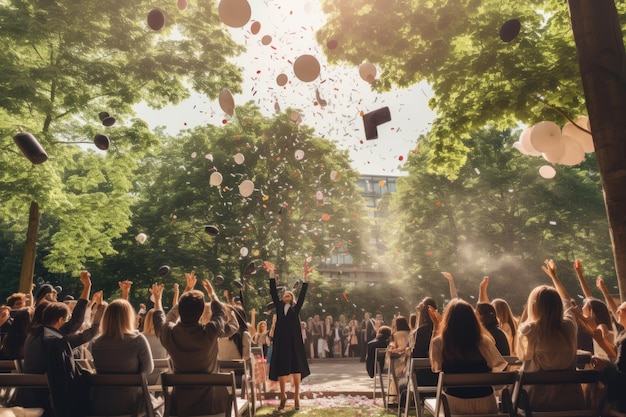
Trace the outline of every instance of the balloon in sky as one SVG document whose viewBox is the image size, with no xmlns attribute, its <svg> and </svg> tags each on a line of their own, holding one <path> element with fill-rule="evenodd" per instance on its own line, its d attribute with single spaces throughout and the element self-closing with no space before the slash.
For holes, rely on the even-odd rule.
<svg viewBox="0 0 626 417">
<path fill-rule="evenodd" d="M 178 0 L 177 2 L 177 6 L 179 10 L 185 10 L 188 6 L 188 1 L 186 0 Z"/>
<path fill-rule="evenodd" d="M 237 28 L 243 27 L 245 25 L 249 22 L 251 15 L 251 7 L 247 0 L 221 0 L 218 7 L 218 14 L 223 23 L 230 27 Z"/>
<path fill-rule="evenodd" d="M 136 235 L 135 239 L 141 244 L 145 243 L 146 239 L 147 239 L 147 235 L 144 233 L 140 233 Z"/>
<path fill-rule="evenodd" d="M 245 158 L 243 154 L 239 153 L 238 153 L 234 155 L 234 160 L 236 164 L 241 165 L 245 162 Z"/>
<path fill-rule="evenodd" d="M 250 29 L 252 34 L 254 35 L 258 34 L 261 28 L 261 23 L 258 21 L 254 21 L 251 25 Z"/>
<path fill-rule="evenodd" d="M 235 105 L 233 96 L 229 89 L 222 89 L 220 93 L 218 98 L 219 104 L 222 110 L 228 115 L 233 116 L 234 112 Z"/>
<path fill-rule="evenodd" d="M 303 150 L 296 150 L 294 154 L 295 159 L 298 160 L 302 160 L 304 158 L 304 154 L 305 155 Z"/>
<path fill-rule="evenodd" d="M 566 136 L 562 136 L 562 141 L 565 146 L 565 150 L 564 154 L 559 161 L 560 164 L 571 166 L 576 165 L 582 162 L 585 158 L 585 153 L 583 148 L 580 142 L 572 137 Z"/>
<path fill-rule="evenodd" d="M 541 167 L 540 166 L 539 173 L 543 178 L 548 179 L 555 178 L 553 177 L 557 174 L 556 173 L 555 169 L 551 166 L 547 165 L 545 165 Z"/>
<path fill-rule="evenodd" d="M 245 180 L 240 183 L 239 188 L 240 194 L 244 197 L 248 197 L 253 193 L 254 189 L 254 183 L 249 180 Z"/>
<path fill-rule="evenodd" d="M 369 83 L 373 82 L 375 79 L 377 73 L 377 69 L 376 68 L 373 64 L 368 62 L 365 62 L 360 65 L 359 70 L 359 74 L 361 78 Z"/>
<path fill-rule="evenodd" d="M 269 35 L 264 35 L 261 40 L 261 43 L 264 45 L 269 45 L 272 41 L 272 37 Z"/>
<path fill-rule="evenodd" d="M 248 255 L 249 251 L 247 247 L 241 247 L 240 250 L 240 254 L 242 257 L 246 257 Z"/>
<path fill-rule="evenodd" d="M 560 145 L 561 137 L 561 128 L 553 122 L 547 121 L 543 121 L 536 124 L 533 128 L 530 134 L 530 142 L 535 150 L 544 153 L 552 150 Z"/>
<path fill-rule="evenodd" d="M 288 78 L 286 74 L 282 73 L 276 77 L 276 82 L 278 86 L 283 86 L 287 84 L 288 80 Z"/>
<path fill-rule="evenodd" d="M 213 172 L 210 177 L 210 185 L 215 186 L 220 186 L 223 180 L 223 176 L 218 172 Z"/>
<path fill-rule="evenodd" d="M 568 136 L 573 138 L 577 140 L 581 145 L 586 153 L 594 152 L 594 147 L 593 140 L 592 136 L 588 133 L 582 130 L 573 124 L 569 122 L 563 126 L 562 133 L 564 136 Z M 575 120 L 576 125 L 577 125 L 589 131 L 590 131 L 589 124 L 589 119 L 585 116 L 581 116 Z"/>
<path fill-rule="evenodd" d="M 293 65 L 294 72 L 297 78 L 304 82 L 309 82 L 313 81 L 319 77 L 321 68 L 319 62 L 315 57 L 311 55 L 306 54 L 298 57 L 295 61 Z"/>
</svg>

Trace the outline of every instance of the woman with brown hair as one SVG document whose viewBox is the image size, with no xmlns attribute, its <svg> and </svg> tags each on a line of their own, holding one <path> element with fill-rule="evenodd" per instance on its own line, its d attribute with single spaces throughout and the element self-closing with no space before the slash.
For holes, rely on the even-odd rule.
<svg viewBox="0 0 626 417">
<path fill-rule="evenodd" d="M 463 300 L 456 298 L 450 301 L 446 308 L 437 333 L 431 341 L 430 353 L 431 367 L 434 372 L 457 373 L 478 373 L 496 371 L 500 371 L 506 368 L 507 364 L 498 351 L 492 339 L 478 320 L 471 305 Z M 498 413 L 498 408 L 494 392 L 491 387 L 474 387 L 470 388 L 448 388 L 446 392 L 451 412 L 455 414 L 465 414 Z"/>
</svg>

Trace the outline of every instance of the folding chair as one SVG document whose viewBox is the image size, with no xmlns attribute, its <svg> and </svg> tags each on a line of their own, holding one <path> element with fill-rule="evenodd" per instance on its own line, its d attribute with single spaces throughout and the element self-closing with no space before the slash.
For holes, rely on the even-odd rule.
<svg viewBox="0 0 626 417">
<path fill-rule="evenodd" d="M 385 391 L 383 379 L 383 374 L 389 371 L 385 367 L 385 359 L 387 348 L 376 348 L 375 353 L 374 375 L 374 379 L 373 398 L 374 404 L 376 403 L 377 385 L 377 380 L 380 385 L 381 396 L 383 401 L 384 408 L 387 408 L 387 399 Z"/>
<path fill-rule="evenodd" d="M 265 396 L 266 392 L 266 360 L 264 356 L 262 347 L 252 347 L 251 351 L 254 358 L 253 371 L 254 376 L 253 380 L 256 390 L 256 398 L 259 399 L 259 405 L 263 404 L 262 400 Z"/>
<path fill-rule="evenodd" d="M 187 374 L 165 373 L 161 375 L 163 391 L 165 398 L 165 412 L 164 417 L 176 417 L 176 414 L 172 414 L 172 400 L 173 392 L 168 391 L 170 387 L 177 389 L 182 388 L 197 388 L 220 387 L 226 387 L 229 393 L 228 404 L 223 417 L 230 417 L 234 410 L 235 417 L 241 417 L 247 410 L 249 413 L 249 406 L 247 401 L 239 399 L 236 393 L 235 375 L 232 370 L 230 373 L 217 373 L 211 374 L 207 373 L 193 374 Z"/>
<path fill-rule="evenodd" d="M 95 364 L 94 366 L 93 360 L 87 359 L 75 359 L 76 364 L 82 368 L 84 370 L 93 373 L 97 372 L 96 371 Z"/>
<path fill-rule="evenodd" d="M 404 408 L 404 417 L 408 417 L 408 413 L 410 408 L 411 401 L 413 399 L 417 417 L 421 417 L 423 412 L 422 410 L 425 397 L 427 396 L 434 397 L 437 391 L 437 385 L 428 386 L 426 385 L 421 385 L 418 376 L 419 372 L 417 371 L 431 370 L 431 363 L 429 358 L 411 358 L 408 369 L 408 379 L 405 405 Z M 398 417 L 400 417 L 401 410 L 399 406 L 398 413 Z"/>
<path fill-rule="evenodd" d="M 253 385 L 254 384 L 254 380 L 252 372 L 252 365 L 251 361 L 242 359 L 235 359 L 231 360 L 218 360 L 218 372 L 223 372 L 227 373 L 233 371 L 235 375 L 237 389 L 240 390 L 240 398 L 244 399 L 248 398 L 251 406 L 251 411 L 253 415 L 256 410 L 256 392 Z"/>
<path fill-rule="evenodd" d="M 595 403 L 593 399 L 586 401 L 588 408 L 577 410 L 543 411 L 537 411 L 531 410 L 530 398 L 525 387 L 533 385 L 537 386 L 544 385 L 585 384 L 590 384 L 592 385 L 588 392 L 595 393 L 595 389 L 600 377 L 600 372 L 596 370 L 572 370 L 568 371 L 550 371 L 528 372 L 524 371 L 520 372 L 520 377 L 513 394 L 514 408 L 519 416 L 533 417 L 591 417 L 599 415 L 599 411 L 594 408 Z"/>
<path fill-rule="evenodd" d="M 5 373 L 0 373 L 0 390 L 2 393 L 3 406 L 8 406 L 8 404 L 12 398 L 16 388 L 43 388 L 48 389 L 48 382 L 46 374 Z"/>
<path fill-rule="evenodd" d="M 16 362 L 15 360 L 0 360 L 0 373 L 9 373 L 17 371 L 17 367 Z"/>
<path fill-rule="evenodd" d="M 145 404 L 145 409 L 147 417 L 155 417 L 155 410 L 148 388 L 146 373 L 130 374 L 96 374 L 86 373 L 85 376 L 87 382 L 91 388 L 99 389 L 127 387 L 136 387 L 141 388 L 141 394 L 138 398 L 138 403 L 134 405 L 132 410 L 128 410 L 128 413 L 115 417 L 134 417 L 142 404 Z M 99 416 L 96 409 L 87 417 L 94 417 Z M 157 409 L 161 407 L 163 405 L 158 405 Z"/>
<path fill-rule="evenodd" d="M 509 386 L 513 386 L 517 379 L 518 373 L 512 371 L 508 372 L 471 373 L 457 374 L 439 372 L 439 379 L 436 394 L 436 398 L 427 398 L 424 403 L 424 408 L 434 416 L 438 417 L 442 416 L 449 417 L 456 416 L 451 411 L 445 390 L 446 388 L 455 387 L 478 387 L 493 386 L 491 387 L 505 386 L 501 394 L 501 399 L 500 410 L 504 410 L 493 414 L 462 414 L 466 415 L 485 417 L 498 417 L 505 416 L 514 417 L 514 413 Z"/>
<path fill-rule="evenodd" d="M 402 381 L 399 374 L 406 374 L 406 362 L 407 358 L 406 355 L 397 353 L 390 353 L 388 357 L 387 378 L 387 407 L 390 407 L 391 403 L 390 401 L 392 396 L 396 396 L 396 403 L 399 411 L 400 407 L 400 385 Z M 391 390 L 392 384 L 395 385 L 396 394 L 391 394 Z M 405 371 L 401 370 L 400 365 L 404 365 Z"/>
<path fill-rule="evenodd" d="M 162 374 L 163 372 L 167 372 L 171 373 L 173 370 L 171 363 L 171 359 L 169 357 L 167 358 L 153 359 L 154 367 L 155 371 L 159 371 L 159 374 Z M 155 384 L 150 381 L 152 378 L 148 374 L 149 383 L 148 388 L 149 392 L 155 395 L 162 392 L 162 388 L 160 379 L 160 375 Z"/>
</svg>

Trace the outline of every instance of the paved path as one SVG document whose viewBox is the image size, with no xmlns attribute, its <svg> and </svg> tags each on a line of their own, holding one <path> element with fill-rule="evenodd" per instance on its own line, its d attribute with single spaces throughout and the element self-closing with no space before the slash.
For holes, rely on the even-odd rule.
<svg viewBox="0 0 626 417">
<path fill-rule="evenodd" d="M 360 362 L 358 358 L 338 358 L 336 359 L 314 359 L 309 362 L 311 374 L 302 381 L 301 386 L 301 393 L 303 398 L 313 398 L 345 396 L 367 397 L 371 405 L 373 392 L 373 379 L 368 376 L 364 362 Z M 265 395 L 269 398 L 278 397 L 277 387 L 275 391 L 270 391 Z M 292 391 L 288 385 L 287 391 Z M 382 402 L 379 397 L 378 402 Z"/>
</svg>

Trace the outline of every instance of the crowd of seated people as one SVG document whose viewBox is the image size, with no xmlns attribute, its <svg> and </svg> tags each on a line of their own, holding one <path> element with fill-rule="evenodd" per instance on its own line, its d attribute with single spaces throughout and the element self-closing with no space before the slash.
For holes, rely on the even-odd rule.
<svg viewBox="0 0 626 417">
<path fill-rule="evenodd" d="M 220 301 L 207 279 L 200 283 L 206 293 L 196 290 L 197 280 L 194 273 L 185 274 L 186 286 L 166 315 L 162 305 L 163 286 L 155 283 L 150 289 L 155 307 L 137 314 L 127 300 L 132 282 L 120 281 L 122 298 L 106 303 L 100 290 L 91 295 L 91 279 L 88 271 L 81 271 L 82 292 L 76 301 L 58 302 L 56 289 L 48 284 L 41 286 L 34 295 L 15 293 L 0 310 L 0 326 L 4 334 L 0 351 L 2 359 L 19 359 L 25 373 L 48 374 L 52 389 L 19 389 L 13 399 L 14 405 L 42 408 L 45 416 L 81 416 L 94 409 L 103 414 L 120 414 L 136 401 L 138 391 L 126 389 L 90 390 L 81 381 L 81 370 L 75 359 L 90 358 L 97 373 L 147 373 L 153 385 L 160 374 L 154 368 L 154 359 L 170 358 L 174 373 L 218 372 L 218 359 L 253 359 L 252 346 L 259 347 L 263 358 L 271 355 L 272 330 L 265 321 L 256 322 L 256 311 L 250 310 L 251 324 L 241 298 Z M 381 360 L 380 369 L 393 363 L 394 374 L 392 392 L 399 398 L 408 378 L 410 358 L 430 358 L 431 370 L 419 370 L 420 384 L 437 385 L 438 372 L 461 373 L 500 371 L 507 366 L 506 356 L 517 356 L 524 371 L 574 370 L 577 366 L 577 352 L 588 351 L 594 355 L 587 367 L 598 369 L 606 389 L 599 393 L 603 415 L 626 416 L 626 344 L 626 302 L 618 306 L 601 278 L 595 282 L 605 300 L 593 297 L 584 280 L 580 260 L 574 265 L 586 298 L 577 307 L 558 277 L 555 263 L 549 259 L 542 268 L 551 281 L 530 291 L 526 307 L 517 318 L 503 297 L 489 300 L 487 276 L 480 282 L 478 303 L 472 305 L 458 297 L 454 280 L 450 273 L 442 273 L 450 288 L 450 300 L 441 313 L 434 298 L 424 297 L 409 317 L 397 315 L 388 327 L 379 315 L 365 314 L 362 321 L 313 317 L 302 323 L 302 334 L 308 357 L 343 356 L 363 356 L 369 376 L 374 378 L 375 360 Z M 581 386 L 567 385 L 527 389 L 533 410 L 577 409 L 583 407 L 586 396 Z M 222 412 L 227 405 L 224 393 L 216 388 L 203 391 L 180 392 L 173 407 L 183 414 L 199 412 L 213 414 Z M 448 399 L 452 412 L 494 412 L 496 392 L 490 388 L 468 389 L 448 389 Z M 387 358 L 376 358 L 376 348 L 387 348 Z"/>
<path fill-rule="evenodd" d="M 478 303 L 473 306 L 459 298 L 452 273 L 442 272 L 450 287 L 450 300 L 441 314 L 434 299 L 426 297 L 417 305 L 415 324 L 410 331 L 404 359 L 397 357 L 404 345 L 404 334 L 390 331 L 403 326 L 407 319 L 397 315 L 391 327 L 375 326 L 378 331 L 368 344 L 366 363 L 369 376 L 374 378 L 375 348 L 386 348 L 392 360 L 408 362 L 410 358 L 430 358 L 431 371 L 420 369 L 418 379 L 421 385 L 436 386 L 438 378 L 437 372 L 456 373 L 496 372 L 505 369 L 508 363 L 505 357 L 516 356 L 521 364 L 520 371 L 534 372 L 576 370 L 578 365 L 600 370 L 600 388 L 593 393 L 599 415 L 626 416 L 626 332 L 623 327 L 626 322 L 626 302 L 618 306 L 600 277 L 595 284 L 603 295 L 604 301 L 593 297 L 583 278 L 581 262 L 577 259 L 574 265 L 586 298 L 581 306 L 577 306 L 558 277 L 554 260 L 546 260 L 543 270 L 551 280 L 550 285 L 541 285 L 531 291 L 524 309 L 519 317 L 514 316 L 509 305 L 503 298 L 489 299 L 487 293 L 489 278 L 485 276 L 479 286 Z M 542 385 L 540 389 L 527 388 L 531 410 L 544 411 L 581 409 L 589 406 L 589 395 L 580 384 Z M 488 388 L 448 388 L 446 392 L 451 412 L 462 414 L 498 412 L 493 389 Z M 588 364 L 580 365 L 577 354 L 586 352 L 593 356 Z M 403 389 L 410 375 L 406 365 L 405 382 L 398 388 Z M 400 375 L 392 375 L 396 381 Z"/>
</svg>

